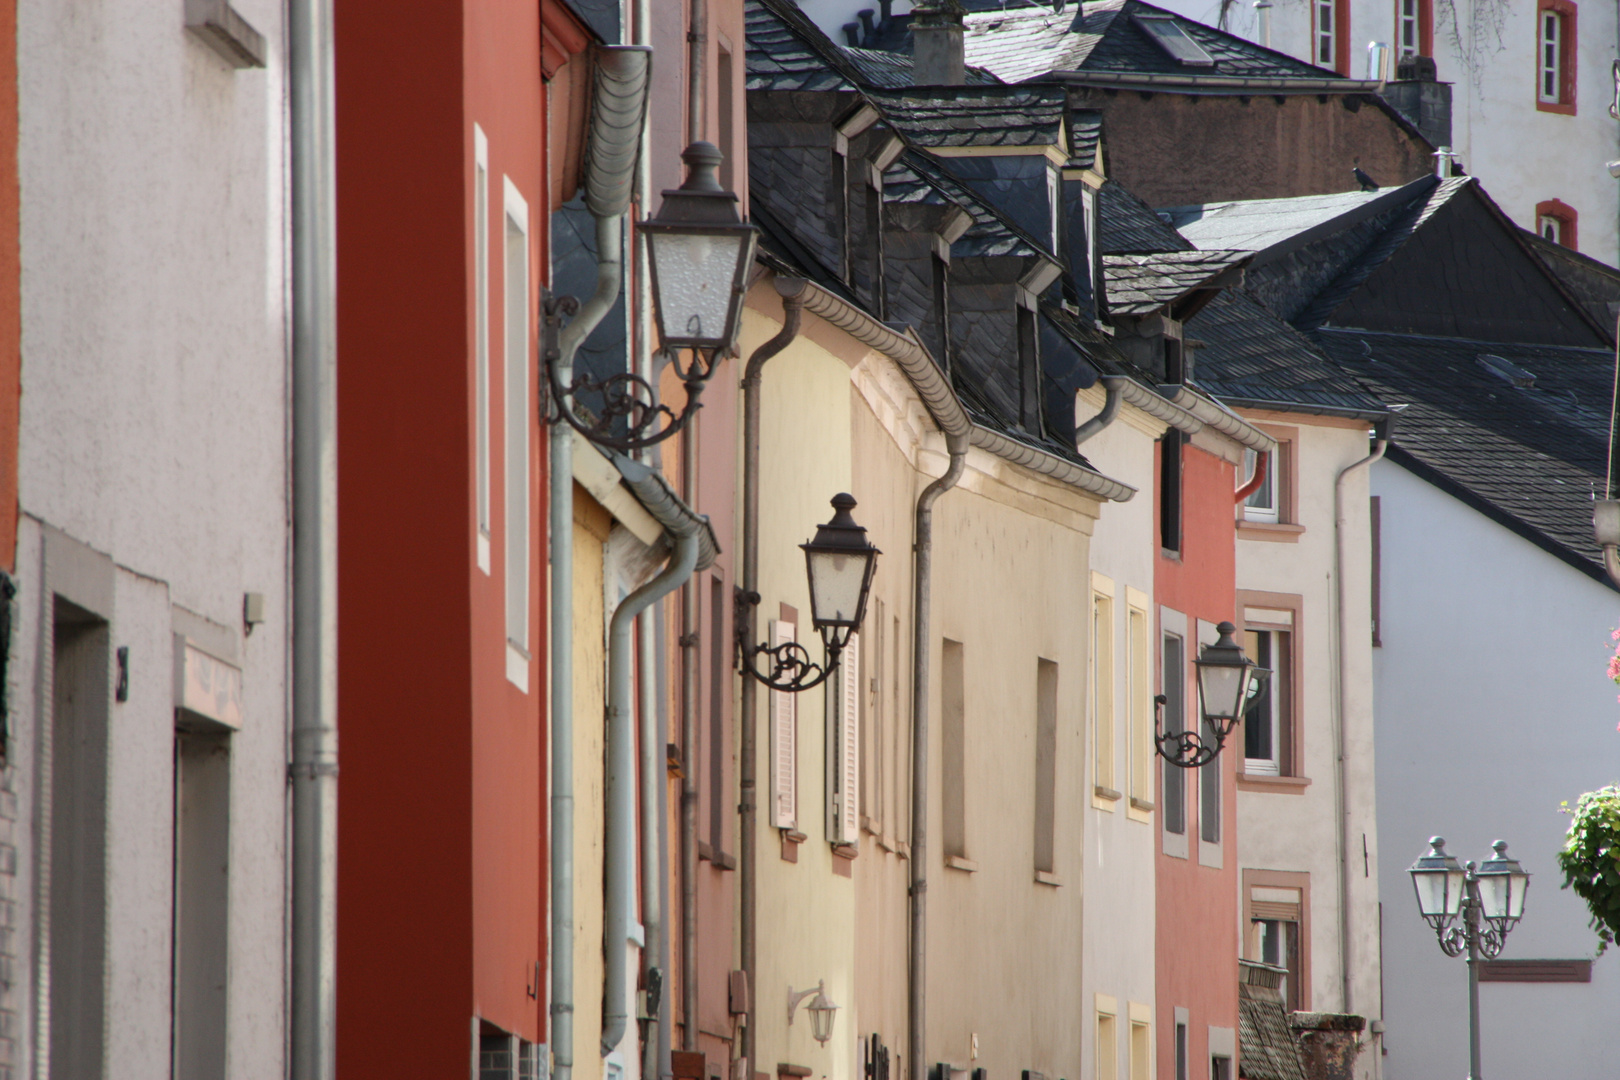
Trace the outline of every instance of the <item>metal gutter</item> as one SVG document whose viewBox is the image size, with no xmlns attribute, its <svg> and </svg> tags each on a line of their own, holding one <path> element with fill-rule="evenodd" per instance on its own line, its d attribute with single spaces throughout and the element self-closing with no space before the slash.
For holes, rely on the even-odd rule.
<svg viewBox="0 0 1620 1080">
<path fill-rule="evenodd" d="M 1171 403 L 1183 409 L 1207 426 L 1258 452 L 1268 452 L 1276 449 L 1277 443 L 1275 439 L 1252 425 L 1224 406 L 1184 385 L 1167 385 L 1160 385 L 1159 390 Z"/>
<path fill-rule="evenodd" d="M 942 432 L 949 437 L 967 437 L 971 444 L 1011 462 L 1111 501 L 1128 501 L 1137 489 L 1049 452 L 975 423 L 950 387 L 941 369 L 911 331 L 902 334 L 814 282 L 806 282 L 802 294 L 804 307 L 870 347 L 890 357 L 899 364 Z"/>
<path fill-rule="evenodd" d="M 1067 71 L 1054 71 L 1040 78 L 1087 86 L 1124 88 L 1161 87 L 1167 90 L 1201 91 L 1239 95 L 1260 92 L 1271 94 L 1381 94 L 1385 84 L 1383 80 L 1309 79 L 1270 77 L 1203 76 L 1139 73 L 1115 73 Z"/>
<path fill-rule="evenodd" d="M 1221 393 L 1219 400 L 1229 406 L 1352 419 L 1360 419 L 1373 423 L 1388 418 L 1391 414 L 1387 409 L 1375 410 L 1307 404 L 1297 402 L 1233 396 Z"/>
<path fill-rule="evenodd" d="M 622 481 L 641 505 L 668 533 L 677 538 L 694 531 L 697 535 L 699 546 L 695 570 L 701 571 L 712 565 L 722 550 L 707 516 L 698 514 L 680 497 L 660 471 L 617 452 L 607 455 L 621 475 Z"/>
</svg>

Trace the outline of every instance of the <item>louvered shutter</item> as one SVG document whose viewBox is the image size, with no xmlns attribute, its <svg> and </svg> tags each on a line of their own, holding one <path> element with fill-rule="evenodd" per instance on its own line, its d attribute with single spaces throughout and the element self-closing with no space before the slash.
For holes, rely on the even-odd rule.
<svg viewBox="0 0 1620 1080">
<path fill-rule="evenodd" d="M 796 694 L 772 690 L 770 696 L 772 743 L 772 780 L 773 822 L 776 828 L 792 829 L 797 826 L 796 759 Z M 774 619 L 770 624 L 770 641 L 773 646 L 797 639 L 795 624 Z"/>
<path fill-rule="evenodd" d="M 859 767 L 860 733 L 859 722 L 861 687 L 860 644 L 858 633 L 851 633 L 841 661 L 840 741 L 841 745 L 839 777 L 840 782 L 838 843 L 857 844 L 859 839 Z"/>
</svg>

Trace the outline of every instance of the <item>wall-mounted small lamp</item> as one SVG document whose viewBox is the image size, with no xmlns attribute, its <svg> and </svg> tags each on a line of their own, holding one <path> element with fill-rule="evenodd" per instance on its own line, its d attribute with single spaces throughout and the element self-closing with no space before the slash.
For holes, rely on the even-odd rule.
<svg viewBox="0 0 1620 1080">
<path fill-rule="evenodd" d="M 1165 731 L 1162 713 L 1168 698 L 1162 693 L 1154 698 L 1160 717 L 1156 724 L 1156 747 L 1158 753 L 1173 765 L 1183 768 L 1197 768 L 1214 759 L 1221 751 L 1227 738 L 1271 672 L 1258 667 L 1235 641 L 1236 626 L 1224 621 L 1217 626 L 1218 640 L 1204 647 L 1194 663 L 1197 669 L 1198 693 L 1203 733 L 1178 729 Z"/>
<path fill-rule="evenodd" d="M 788 1005 L 788 1024 L 792 1024 L 798 1006 L 806 997 L 815 996 L 807 1007 L 811 1019 L 813 1037 L 820 1043 L 824 1045 L 830 1040 L 836 1011 L 839 1007 L 825 995 L 824 979 L 816 987 L 802 991 L 793 991 L 790 986 Z"/>
</svg>

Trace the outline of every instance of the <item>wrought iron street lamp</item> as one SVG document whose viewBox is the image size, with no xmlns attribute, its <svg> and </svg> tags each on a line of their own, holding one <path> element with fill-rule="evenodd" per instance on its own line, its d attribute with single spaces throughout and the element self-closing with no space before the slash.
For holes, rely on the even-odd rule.
<svg viewBox="0 0 1620 1080">
<path fill-rule="evenodd" d="M 1217 627 L 1217 642 L 1204 646 L 1196 661 L 1202 731 L 1164 729 L 1163 708 L 1168 700 L 1167 695 L 1157 694 L 1156 751 L 1172 764 L 1182 768 L 1197 768 L 1214 759 L 1222 750 L 1226 740 L 1271 672 L 1258 666 L 1235 641 L 1236 626 L 1223 620 Z"/>
<path fill-rule="evenodd" d="M 700 395 L 720 359 L 734 351 L 758 230 L 738 217 L 736 194 L 721 187 L 716 174 L 724 156 L 712 143 L 693 142 L 682 155 L 688 171 L 681 188 L 666 189 L 657 215 L 638 224 L 646 239 L 653 309 L 662 349 L 684 385 L 687 400 L 679 414 L 659 401 L 654 387 L 635 373 L 620 372 L 599 380 L 586 371 L 577 373 L 570 388 L 559 387 L 552 366 L 552 390 L 567 421 L 594 443 L 624 451 L 656 444 L 680 431 L 701 406 Z M 577 310 L 577 302 L 565 296 L 549 303 L 547 325 L 561 321 L 556 316 Z M 577 399 L 586 395 L 594 407 L 581 410 Z"/>
<path fill-rule="evenodd" d="M 1423 855 L 1409 868 L 1421 914 L 1434 930 L 1444 954 L 1453 958 L 1467 951 L 1469 980 L 1470 1080 L 1480 1080 L 1480 1035 L 1478 989 L 1478 961 L 1495 958 L 1502 950 L 1506 936 L 1522 917 L 1529 875 L 1507 852 L 1504 840 L 1493 843 L 1494 856 L 1478 867 L 1472 860 L 1463 865 L 1444 850 L 1444 838 L 1431 838 L 1431 851 Z"/>
<path fill-rule="evenodd" d="M 802 644 L 791 640 L 773 646 L 742 641 L 745 672 L 771 688 L 788 692 L 807 690 L 824 682 L 835 670 L 851 635 L 862 623 L 879 550 L 866 540 L 866 529 L 856 523 L 849 512 L 857 505 L 855 498 L 843 492 L 830 500 L 835 511 L 833 519 L 819 527 L 813 540 L 800 546 L 806 555 L 813 625 L 822 638 L 826 658 L 822 665 L 815 664 Z M 761 653 L 770 656 L 770 671 L 762 673 L 756 665 Z M 757 595 L 746 599 L 757 604 Z"/>
</svg>

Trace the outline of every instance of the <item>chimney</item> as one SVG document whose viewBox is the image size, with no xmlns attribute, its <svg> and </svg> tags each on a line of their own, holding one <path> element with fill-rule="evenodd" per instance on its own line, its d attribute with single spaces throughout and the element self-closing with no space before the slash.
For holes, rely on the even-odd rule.
<svg viewBox="0 0 1620 1080">
<path fill-rule="evenodd" d="M 963 85 L 965 77 L 963 11 L 954 0 L 935 0 L 926 6 L 917 6 L 912 9 L 911 29 L 913 36 L 913 85 L 924 86 Z"/>
<path fill-rule="evenodd" d="M 842 25 L 842 30 L 846 38 L 847 46 L 854 48 L 859 47 L 861 43 L 859 32 L 859 27 L 857 23 L 851 22 Z"/>
<path fill-rule="evenodd" d="M 863 30 L 862 45 L 867 48 L 875 47 L 874 12 L 869 8 L 858 11 L 857 15 Z"/>
<path fill-rule="evenodd" d="M 879 10 L 880 16 L 878 25 L 881 30 L 886 30 L 892 18 L 892 8 L 893 0 L 879 0 Z"/>
</svg>

